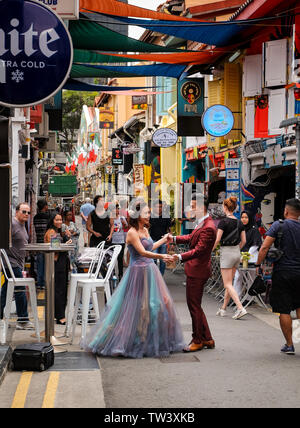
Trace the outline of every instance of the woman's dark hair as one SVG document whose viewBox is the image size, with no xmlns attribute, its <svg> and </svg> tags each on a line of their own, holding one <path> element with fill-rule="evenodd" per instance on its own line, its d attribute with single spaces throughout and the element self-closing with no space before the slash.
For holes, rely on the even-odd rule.
<svg viewBox="0 0 300 428">
<path fill-rule="evenodd" d="M 134 227 L 137 231 L 139 227 L 139 221 L 140 215 L 143 209 L 148 206 L 146 202 L 140 202 L 135 205 L 136 206 L 131 206 L 129 210 L 128 209 L 129 219 L 129 225 L 130 227 Z"/>
<path fill-rule="evenodd" d="M 58 230 L 60 233 L 61 229 L 57 229 L 54 224 L 54 220 L 58 215 L 62 217 L 61 215 L 62 214 L 56 213 L 52 215 L 47 225 L 47 230 L 51 229 Z"/>
<path fill-rule="evenodd" d="M 93 200 L 93 203 L 95 207 L 96 207 L 99 200 L 100 199 L 104 198 L 100 195 L 96 195 Z"/>
</svg>

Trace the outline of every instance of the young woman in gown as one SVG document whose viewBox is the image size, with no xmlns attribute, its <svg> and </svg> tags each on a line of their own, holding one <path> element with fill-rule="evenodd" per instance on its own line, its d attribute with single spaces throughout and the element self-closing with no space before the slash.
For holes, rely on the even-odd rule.
<svg viewBox="0 0 300 428">
<path fill-rule="evenodd" d="M 173 258 L 165 254 L 159 254 L 152 252 L 167 241 L 167 235 L 154 244 L 148 233 L 150 214 L 149 207 L 143 203 L 138 205 L 134 211 L 129 211 L 130 217 L 130 228 L 127 235 L 127 242 L 130 253 L 130 264 L 99 321 L 89 334 L 84 344 L 86 350 L 105 356 L 120 356 L 136 358 L 168 356 L 171 352 L 181 351 L 185 346 L 180 325 L 176 315 L 173 300 L 156 264 L 153 259 L 163 259 L 166 263 Z"/>
</svg>

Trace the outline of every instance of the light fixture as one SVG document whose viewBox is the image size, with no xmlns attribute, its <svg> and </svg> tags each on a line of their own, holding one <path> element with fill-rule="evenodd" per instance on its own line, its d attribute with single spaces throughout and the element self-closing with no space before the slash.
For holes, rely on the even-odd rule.
<svg viewBox="0 0 300 428">
<path fill-rule="evenodd" d="M 229 57 L 228 61 L 231 63 L 235 61 L 241 54 L 241 51 L 239 50 L 237 51 L 233 54 L 233 55 Z"/>
</svg>

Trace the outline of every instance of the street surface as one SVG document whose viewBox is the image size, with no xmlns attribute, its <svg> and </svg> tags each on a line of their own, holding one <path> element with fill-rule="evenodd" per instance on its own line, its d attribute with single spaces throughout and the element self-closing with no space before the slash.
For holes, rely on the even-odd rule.
<svg viewBox="0 0 300 428">
<path fill-rule="evenodd" d="M 8 372 L 0 388 L 0 408 L 16 407 L 35 408 L 47 407 L 62 408 L 86 408 L 90 407 L 103 408 L 177 408 L 292 407 L 300 407 L 300 392 L 299 388 L 300 372 L 300 345 L 296 345 L 296 355 L 288 356 L 280 353 L 280 348 L 284 341 L 278 326 L 278 317 L 252 304 L 249 310 L 253 314 L 236 321 L 231 319 L 232 309 L 226 318 L 215 317 L 218 303 L 210 296 L 204 295 L 204 307 L 216 344 L 216 350 L 204 350 L 191 354 L 177 353 L 168 358 L 157 359 L 151 358 L 136 360 L 121 358 L 98 358 L 99 365 L 81 362 L 83 369 L 76 367 L 72 370 L 73 359 L 77 356 L 88 357 L 76 344 L 67 346 L 68 352 L 64 354 L 56 354 L 55 364 L 51 370 L 41 373 L 32 373 Z M 187 343 L 190 339 L 191 323 L 185 300 L 184 276 L 182 272 L 173 274 L 167 270 L 165 277 L 173 296 Z M 29 340 L 31 332 L 14 332 L 14 339 L 21 343 Z M 57 326 L 57 330 L 63 332 L 63 326 Z M 81 332 L 78 325 L 77 335 Z"/>
</svg>

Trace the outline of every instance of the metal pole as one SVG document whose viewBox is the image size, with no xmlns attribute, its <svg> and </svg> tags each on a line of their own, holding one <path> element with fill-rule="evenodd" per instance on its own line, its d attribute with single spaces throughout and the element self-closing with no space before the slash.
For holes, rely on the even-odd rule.
<svg viewBox="0 0 300 428">
<path fill-rule="evenodd" d="M 52 335 L 54 337 L 54 322 L 55 292 L 55 287 L 54 264 L 54 252 L 45 252 L 45 271 L 46 293 L 45 318 L 45 341 L 50 343 Z"/>
<path fill-rule="evenodd" d="M 295 195 L 297 199 L 300 199 L 300 125 L 299 122 L 296 126 L 295 132 L 296 138 L 296 182 Z"/>
</svg>

